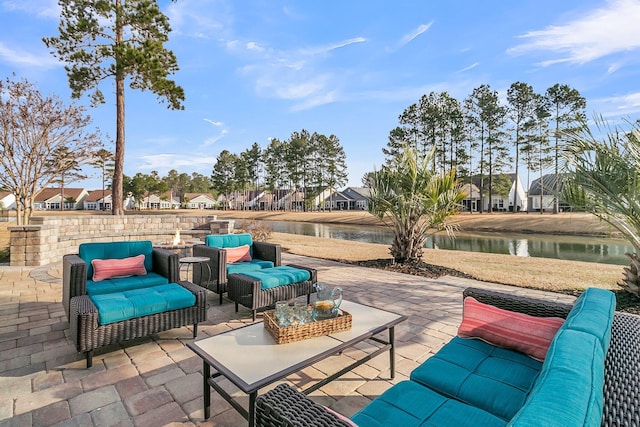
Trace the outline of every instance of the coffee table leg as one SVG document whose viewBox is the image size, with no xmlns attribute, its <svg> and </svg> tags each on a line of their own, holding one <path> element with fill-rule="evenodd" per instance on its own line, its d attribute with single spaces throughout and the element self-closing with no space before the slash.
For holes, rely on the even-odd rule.
<svg viewBox="0 0 640 427">
<path fill-rule="evenodd" d="M 210 416 L 210 411 L 211 401 L 209 381 L 210 375 L 210 368 L 209 364 L 205 361 L 203 361 L 203 388 L 204 410 L 204 420 L 208 419 Z"/>
<path fill-rule="evenodd" d="M 390 356 L 390 365 L 391 379 L 395 379 L 395 347 L 394 343 L 395 339 L 395 327 L 391 327 L 389 330 L 389 336 L 390 350 L 389 348 Z"/>
<path fill-rule="evenodd" d="M 255 427 L 255 408 L 257 395 L 257 391 L 255 391 L 249 394 L 249 413 L 248 415 L 249 427 Z"/>
</svg>

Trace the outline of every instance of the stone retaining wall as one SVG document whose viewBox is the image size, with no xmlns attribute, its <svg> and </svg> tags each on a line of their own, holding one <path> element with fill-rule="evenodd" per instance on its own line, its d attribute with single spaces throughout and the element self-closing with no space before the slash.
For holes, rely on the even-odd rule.
<svg viewBox="0 0 640 427">
<path fill-rule="evenodd" d="M 174 238 L 176 230 L 180 230 L 181 238 L 185 240 L 201 239 L 208 234 L 223 234 L 232 233 L 234 228 L 234 220 L 217 220 L 215 215 L 189 215 L 168 214 L 164 215 L 91 216 L 83 215 L 32 217 L 28 226 L 9 226 L 10 236 L 10 266 L 38 266 L 60 261 L 65 254 L 77 253 L 79 244 L 86 242 L 101 242 L 139 240 L 150 240 L 155 243 L 170 241 Z"/>
</svg>

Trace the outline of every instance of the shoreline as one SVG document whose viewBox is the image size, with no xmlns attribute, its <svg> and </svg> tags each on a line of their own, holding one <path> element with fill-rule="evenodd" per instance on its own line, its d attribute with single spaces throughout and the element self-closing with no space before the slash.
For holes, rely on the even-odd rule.
<svg viewBox="0 0 640 427">
<path fill-rule="evenodd" d="M 456 270 L 482 281 L 552 291 L 569 291 L 593 286 L 609 289 L 621 289 L 617 284 L 622 277 L 624 266 L 584 262 L 494 254 L 437 249 L 425 249 L 423 259 L 426 263 Z M 593 215 L 582 213 L 542 214 L 526 213 L 459 214 L 454 221 L 460 224 L 460 231 L 483 231 L 552 234 L 569 234 L 613 237 L 609 226 Z M 269 240 L 282 245 L 284 251 L 298 255 L 344 262 L 355 262 L 382 259 L 390 259 L 389 246 L 384 244 L 365 243 L 316 237 L 274 232 Z M 384 225 L 366 211 L 300 212 L 181 210 L 180 214 L 185 213 L 217 215 L 218 219 L 288 221 L 365 225 Z M 143 212 L 127 213 L 131 215 L 142 214 L 172 214 L 172 211 Z M 47 215 L 74 214 L 79 212 L 42 213 Z M 6 244 L 8 248 L 8 232 L 6 238 Z"/>
</svg>

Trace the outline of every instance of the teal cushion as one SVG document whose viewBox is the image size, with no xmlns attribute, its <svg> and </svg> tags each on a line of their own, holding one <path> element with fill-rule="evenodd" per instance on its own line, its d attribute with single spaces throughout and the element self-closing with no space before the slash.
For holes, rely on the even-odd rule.
<svg viewBox="0 0 640 427">
<path fill-rule="evenodd" d="M 422 426 L 482 427 L 505 426 L 506 422 L 482 410 L 458 401 L 445 397 L 430 389 L 412 381 L 403 381 L 393 386 L 357 413 L 351 419 L 360 427 L 415 427 Z"/>
<path fill-rule="evenodd" d="M 454 337 L 450 342 L 411 373 L 411 380 L 427 386 L 445 396 L 456 399 L 499 417 L 506 422 L 511 419 L 524 403 L 542 367 L 542 363 L 518 352 L 493 346 L 481 340 Z"/>
<path fill-rule="evenodd" d="M 135 276 L 120 278 L 115 278 L 94 282 L 88 279 L 86 285 L 87 295 L 96 295 L 105 294 L 130 290 L 146 288 L 169 283 L 167 278 L 157 273 L 150 272 L 143 276 Z"/>
<path fill-rule="evenodd" d="M 305 281 L 310 279 L 311 275 L 309 271 L 288 266 L 279 266 L 276 267 L 253 271 L 248 271 L 244 273 L 245 275 L 261 281 L 261 289 L 268 289 L 276 287 Z"/>
<path fill-rule="evenodd" d="M 588 426 L 600 426 L 603 412 L 604 360 L 605 353 L 598 338 L 589 333 L 569 329 L 559 330 L 551 345 L 539 376 L 526 403 L 508 424 L 509 426 L 528 427 L 536 427 L 555 426 L 559 427 Z"/>
<path fill-rule="evenodd" d="M 99 313 L 99 324 L 103 325 L 121 321 L 136 317 L 154 314 L 166 311 L 179 309 L 195 305 L 195 295 L 178 284 L 173 283 L 142 289 L 138 289 L 120 292 L 90 296 Z"/>
<path fill-rule="evenodd" d="M 252 246 L 252 238 L 251 234 L 247 233 L 239 233 L 237 234 L 229 234 L 213 235 L 209 235 L 205 237 L 205 245 L 211 247 L 223 248 L 230 247 L 236 247 L 244 245 Z"/>
<path fill-rule="evenodd" d="M 92 259 L 121 259 L 136 256 L 141 254 L 145 254 L 145 269 L 149 272 L 153 270 L 152 257 L 153 247 L 151 241 L 126 241 L 122 242 L 101 242 L 83 243 L 79 245 L 79 257 L 87 263 L 87 279 L 91 280 L 93 276 L 93 269 L 91 263 Z"/>
<path fill-rule="evenodd" d="M 589 288 L 583 292 L 574 305 L 561 329 L 569 329 L 589 333 L 595 336 L 600 342 L 606 354 L 609 345 L 611 334 L 611 329 L 616 305 L 616 301 L 614 293 L 607 290 L 595 288 Z"/>
<path fill-rule="evenodd" d="M 243 273 L 260 270 L 274 267 L 274 263 L 272 261 L 268 261 L 256 259 L 252 259 L 251 261 L 247 262 L 241 262 L 231 263 L 227 264 L 227 274 Z"/>
</svg>

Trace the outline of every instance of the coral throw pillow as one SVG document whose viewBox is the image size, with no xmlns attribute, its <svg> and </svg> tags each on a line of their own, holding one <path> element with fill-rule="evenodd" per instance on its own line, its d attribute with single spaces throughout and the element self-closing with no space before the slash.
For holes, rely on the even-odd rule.
<svg viewBox="0 0 640 427">
<path fill-rule="evenodd" d="M 227 259 L 227 263 L 232 263 L 242 261 L 251 261 L 250 249 L 249 245 L 243 245 L 238 247 L 232 248 L 225 248 L 226 252 Z"/>
<path fill-rule="evenodd" d="M 543 361 L 553 338 L 560 327 L 564 323 L 564 319 L 556 317 L 537 317 L 501 309 L 490 305 L 484 304 L 471 297 L 466 297 L 464 302 L 462 323 L 458 330 L 458 336 L 464 338 L 478 338 L 495 346 L 515 350 L 528 355 L 536 360 Z"/>
<path fill-rule="evenodd" d="M 93 281 L 96 282 L 111 278 L 124 277 L 147 274 L 144 264 L 145 259 L 145 255 L 142 254 L 137 256 L 123 259 L 95 259 L 91 261 L 93 268 Z"/>
</svg>

